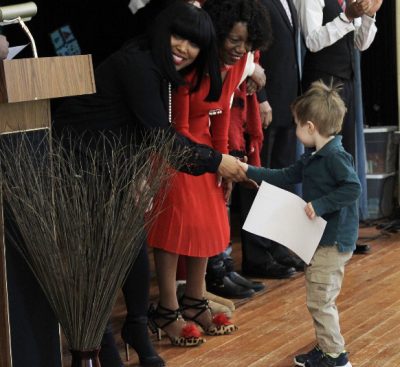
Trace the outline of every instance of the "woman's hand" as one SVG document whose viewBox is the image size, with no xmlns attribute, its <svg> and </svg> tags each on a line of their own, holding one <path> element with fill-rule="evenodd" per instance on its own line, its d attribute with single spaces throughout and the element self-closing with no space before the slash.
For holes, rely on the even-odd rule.
<svg viewBox="0 0 400 367">
<path fill-rule="evenodd" d="M 257 91 L 264 87 L 266 83 L 266 76 L 264 70 L 260 65 L 256 63 L 255 65 L 255 69 L 253 73 L 250 77 L 257 85 Z"/>
<path fill-rule="evenodd" d="M 225 178 L 222 182 L 222 187 L 223 189 L 225 202 L 228 202 L 231 194 L 232 192 L 233 186 L 233 182 L 230 180 L 226 180 Z"/>
<path fill-rule="evenodd" d="M 251 95 L 258 91 L 258 86 L 257 84 L 253 79 L 247 78 L 246 83 L 246 91 L 247 95 Z"/>
</svg>

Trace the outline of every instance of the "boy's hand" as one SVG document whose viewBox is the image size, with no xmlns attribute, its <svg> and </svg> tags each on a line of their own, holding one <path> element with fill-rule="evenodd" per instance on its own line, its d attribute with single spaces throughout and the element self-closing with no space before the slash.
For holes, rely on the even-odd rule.
<svg viewBox="0 0 400 367">
<path fill-rule="evenodd" d="M 240 182 L 240 185 L 249 189 L 258 189 L 259 187 L 259 186 L 256 182 L 252 180 L 247 178 L 247 179 Z M 242 168 L 245 171 L 243 172 L 247 172 L 249 167 L 247 163 L 247 156 L 246 156 L 242 158 L 244 159 L 239 160 L 239 163 Z"/>
<path fill-rule="evenodd" d="M 304 209 L 306 214 L 309 218 L 310 219 L 314 219 L 316 216 L 316 214 L 312 205 L 310 201 L 309 203 L 307 203 Z"/>
<path fill-rule="evenodd" d="M 247 156 L 244 163 L 243 161 L 239 160 L 238 161 L 238 162 L 241 167 L 244 170 L 245 174 L 248 170 L 248 165 L 249 164 L 245 163 L 247 160 Z"/>
</svg>

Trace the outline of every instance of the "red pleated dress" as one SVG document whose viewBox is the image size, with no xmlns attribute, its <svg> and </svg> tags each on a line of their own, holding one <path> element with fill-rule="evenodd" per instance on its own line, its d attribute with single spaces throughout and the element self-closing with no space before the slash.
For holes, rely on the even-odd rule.
<svg viewBox="0 0 400 367">
<path fill-rule="evenodd" d="M 173 177 L 166 194 L 161 195 L 163 200 L 155 199 L 154 210 L 155 218 L 148 232 L 148 242 L 149 246 L 162 249 L 172 253 L 196 257 L 209 257 L 224 252 L 230 240 L 230 230 L 226 205 L 223 194 L 223 188 L 218 186 L 216 174 L 208 173 L 198 176 L 177 172 Z M 232 67 L 227 68 L 220 99 L 216 102 L 205 102 L 209 87 L 209 78 L 205 77 L 199 90 L 190 94 L 187 86 L 180 87 L 173 95 L 172 102 L 172 122 L 175 129 L 195 142 L 205 144 L 222 153 L 228 153 L 228 134 L 230 118 L 230 105 L 232 94 L 240 82 L 246 63 L 246 55 Z M 194 77 L 190 74 L 188 80 Z"/>
</svg>

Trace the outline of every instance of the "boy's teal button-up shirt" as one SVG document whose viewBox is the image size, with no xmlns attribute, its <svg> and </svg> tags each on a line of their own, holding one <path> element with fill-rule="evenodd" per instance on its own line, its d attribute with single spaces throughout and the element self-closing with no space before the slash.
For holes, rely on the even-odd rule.
<svg viewBox="0 0 400 367">
<path fill-rule="evenodd" d="M 358 234 L 358 226 L 359 222 L 357 201 L 361 193 L 361 186 L 353 165 L 353 157 L 345 151 L 341 143 L 342 137 L 336 136 L 317 152 L 304 154 L 295 164 L 283 169 L 268 169 L 249 166 L 247 177 L 257 182 L 265 181 L 276 186 L 284 186 L 289 184 L 302 183 L 303 191 L 303 199 L 307 202 L 311 202 L 316 214 L 328 221 L 319 245 L 337 245 L 341 252 L 354 251 Z"/>
</svg>

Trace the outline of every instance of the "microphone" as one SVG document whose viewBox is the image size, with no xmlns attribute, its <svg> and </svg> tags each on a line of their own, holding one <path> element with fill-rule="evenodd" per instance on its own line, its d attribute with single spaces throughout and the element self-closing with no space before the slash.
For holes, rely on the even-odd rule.
<svg viewBox="0 0 400 367">
<path fill-rule="evenodd" d="M 26 3 L 4 6 L 0 7 L 0 25 L 4 26 L 12 24 L 19 23 L 27 35 L 30 40 L 34 57 L 36 58 L 38 57 L 37 52 L 36 45 L 32 35 L 24 22 L 30 20 L 37 12 L 37 5 L 33 2 L 26 2 Z"/>
</svg>

